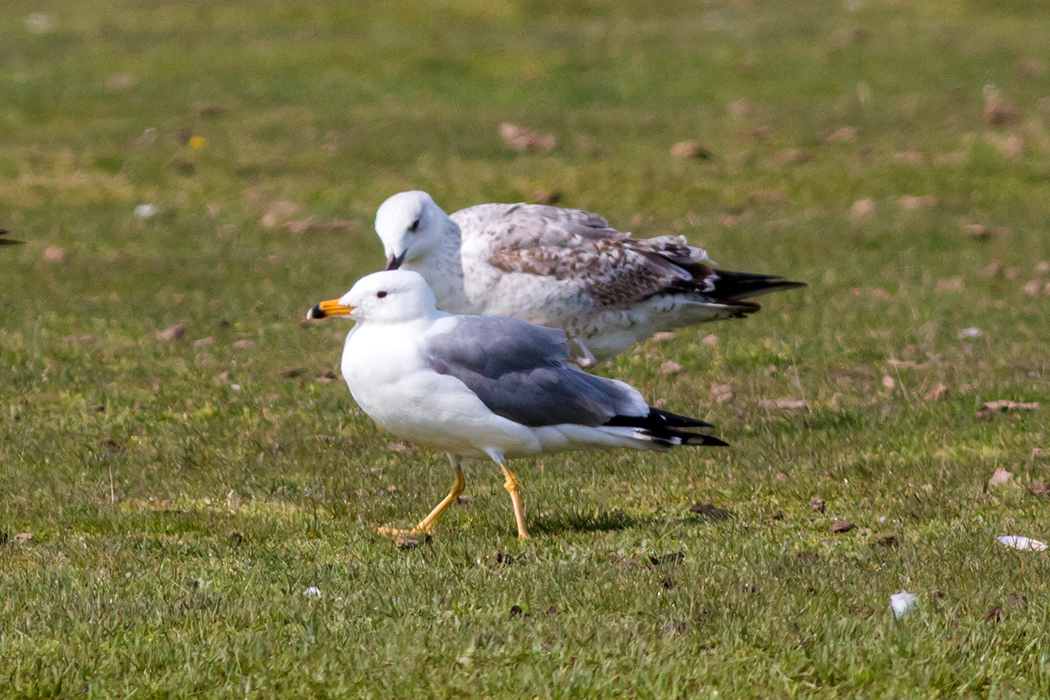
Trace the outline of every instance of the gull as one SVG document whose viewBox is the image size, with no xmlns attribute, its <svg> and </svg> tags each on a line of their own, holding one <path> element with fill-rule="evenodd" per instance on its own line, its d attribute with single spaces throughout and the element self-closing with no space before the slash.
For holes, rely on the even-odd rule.
<svg viewBox="0 0 1050 700">
<path fill-rule="evenodd" d="M 603 217 L 587 211 L 529 204 L 480 204 L 447 215 L 426 192 L 408 191 L 389 197 L 376 212 L 375 228 L 384 245 L 388 268 L 420 272 L 434 290 L 439 308 L 452 313 L 515 317 L 537 325 L 563 329 L 574 343 L 574 355 L 584 367 L 615 356 L 656 333 L 712 320 L 744 317 L 762 308 L 750 298 L 776 291 L 806 286 L 777 276 L 715 270 L 705 251 L 688 245 L 683 235 L 638 239 L 611 227 Z"/>
<path fill-rule="evenodd" d="M 408 441 L 446 452 L 455 471 L 452 491 L 410 531 L 380 528 L 385 533 L 429 533 L 435 521 L 466 489 L 463 460 L 491 460 L 501 467 L 513 508 L 519 537 L 528 538 L 517 477 L 507 468 L 507 460 L 570 450 L 624 448 L 664 451 L 683 445 L 725 446 L 725 442 L 695 430 L 713 425 L 651 407 L 637 390 L 621 381 L 590 375 L 567 361 L 569 352 L 564 331 L 536 326 L 514 318 L 456 315 L 436 310 L 435 296 L 421 275 L 408 271 L 381 271 L 362 278 L 343 297 L 318 303 L 307 317 L 347 316 L 357 322 L 344 343 L 341 372 L 356 403 L 381 427 Z"/>
</svg>

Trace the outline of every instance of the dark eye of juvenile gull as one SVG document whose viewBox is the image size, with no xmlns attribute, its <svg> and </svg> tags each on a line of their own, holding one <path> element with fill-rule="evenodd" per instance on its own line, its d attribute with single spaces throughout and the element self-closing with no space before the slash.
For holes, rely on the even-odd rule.
<svg viewBox="0 0 1050 700">
<path fill-rule="evenodd" d="M 384 291 L 380 291 L 376 293 L 377 298 L 383 298 L 387 296 L 388 292 Z"/>
<path fill-rule="evenodd" d="M 416 218 L 413 222 L 409 227 L 408 230 L 411 233 L 415 233 L 418 229 L 420 223 L 420 219 Z"/>
</svg>

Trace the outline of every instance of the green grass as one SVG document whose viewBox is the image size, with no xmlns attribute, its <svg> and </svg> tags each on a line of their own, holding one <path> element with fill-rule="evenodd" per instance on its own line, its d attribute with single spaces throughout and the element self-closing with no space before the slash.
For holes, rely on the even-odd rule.
<svg viewBox="0 0 1050 700">
<path fill-rule="evenodd" d="M 1050 509 L 1023 485 L 1048 478 L 1048 405 L 1050 298 L 1036 263 L 1050 259 L 1050 73 L 1050 18 L 1041 2 L 545 2 L 125 2 L 6 0 L 0 7 L 0 224 L 30 244 L 0 251 L 0 527 L 10 538 L 0 548 L 0 697 L 419 697 L 1028 698 L 1050 694 L 1048 555 L 998 546 L 999 533 L 1050 538 Z M 518 542 L 499 470 L 481 463 L 467 470 L 469 502 L 448 512 L 428 546 L 401 552 L 374 527 L 412 524 L 447 492 L 452 474 L 443 455 L 394 450 L 339 383 L 316 380 L 337 367 L 346 323 L 299 324 L 309 305 L 340 294 L 383 260 L 370 220 L 383 198 L 405 188 L 427 189 L 449 211 L 477 202 L 530 200 L 543 188 L 643 235 L 679 230 L 726 267 L 807 280 L 809 288 L 772 297 L 758 317 L 686 330 L 601 368 L 676 411 L 708 418 L 732 448 L 669 454 L 577 454 L 518 464 L 533 541 Z M 551 154 L 516 154 L 502 146 L 497 127 L 505 120 L 558 136 Z M 986 84 L 1017 106 L 1017 121 L 993 127 L 983 117 Z M 985 400 L 1042 401 L 1033 413 L 976 418 Z M 903 588 L 920 596 L 920 611 L 894 622 L 888 596 Z M 669 147 L 690 138 L 712 149 L 710 161 L 673 160 Z M 732 520 L 707 524 L 687 511 L 698 500 L 734 510 Z M 290 233 L 286 221 L 350 221 L 346 229 Z M 768 410 L 760 401 L 784 397 L 808 400 L 809 413 Z M 961 234 L 966 223 L 1009 229 L 985 242 Z M 27 14 L 53 14 L 50 33 L 26 32 Z M 1015 474 L 1013 487 L 985 486 L 999 466 Z M 933 196 L 933 205 L 902 211 L 900 196 Z M 729 383 L 736 397 L 713 404 L 710 386 Z M 155 334 L 179 322 L 185 339 L 163 343 Z M 802 148 L 806 162 L 782 164 L 778 152 Z M 837 536 L 828 527 L 840 516 L 858 527 Z M 845 125 L 858 130 L 853 141 L 826 140 Z M 875 200 L 870 216 L 849 213 L 859 199 Z M 878 531 L 895 533 L 897 548 L 873 544 Z M 159 214 L 142 222 L 132 210 L 152 202 Z M 939 383 L 951 391 L 941 402 L 922 398 Z M 1011 592 L 1027 596 L 1027 609 L 1006 603 Z M 48 246 L 65 250 L 62 261 L 44 259 Z M 669 358 L 686 371 L 660 374 Z"/>
</svg>

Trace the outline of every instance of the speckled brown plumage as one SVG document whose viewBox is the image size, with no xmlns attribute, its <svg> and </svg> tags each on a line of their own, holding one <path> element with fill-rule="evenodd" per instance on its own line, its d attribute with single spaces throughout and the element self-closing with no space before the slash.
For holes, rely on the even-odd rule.
<svg viewBox="0 0 1050 700">
<path fill-rule="evenodd" d="M 682 235 L 637 239 L 610 226 L 604 218 L 589 211 L 528 204 L 481 204 L 446 215 L 425 192 L 396 194 L 381 206 L 376 227 L 385 244 L 388 259 L 423 274 L 434 291 L 440 308 L 456 313 L 516 317 L 534 324 L 561 328 L 592 357 L 606 360 L 657 332 L 712 320 L 741 317 L 761 308 L 749 298 L 802 285 L 779 277 L 726 271 L 710 266 L 705 250 L 689 245 Z"/>
<path fill-rule="evenodd" d="M 644 300 L 664 292 L 710 291 L 712 270 L 701 262 L 707 258 L 701 250 L 688 246 L 682 237 L 665 236 L 652 239 L 637 239 L 610 227 L 605 219 L 591 212 L 534 205 L 512 205 L 494 221 L 488 218 L 488 226 L 480 233 L 492 235 L 495 240 L 487 263 L 502 271 L 549 276 L 561 281 L 576 280 L 601 306 L 621 306 Z"/>
</svg>

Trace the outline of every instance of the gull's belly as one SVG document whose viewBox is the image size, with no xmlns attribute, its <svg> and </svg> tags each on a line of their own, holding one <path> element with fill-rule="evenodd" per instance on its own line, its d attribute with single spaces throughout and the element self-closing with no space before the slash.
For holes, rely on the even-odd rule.
<svg viewBox="0 0 1050 700">
<path fill-rule="evenodd" d="M 567 329 L 570 320 L 589 317 L 599 310 L 594 301 L 573 279 L 560 281 L 553 278 L 527 273 L 502 273 L 498 275 L 485 275 L 480 269 L 478 274 L 467 282 L 466 291 L 483 316 L 511 316 L 538 325 Z"/>
<path fill-rule="evenodd" d="M 482 402 L 457 379 L 428 372 L 419 372 L 395 382 L 350 391 L 361 408 L 383 428 L 404 439 L 425 446 L 439 449 L 466 457 L 486 458 L 485 448 L 517 453 L 539 448 L 538 442 L 530 429 L 496 415 L 487 409 Z"/>
<path fill-rule="evenodd" d="M 466 280 L 466 293 L 482 316 L 512 316 L 537 325 L 563 329 L 570 337 L 582 340 L 599 361 L 606 360 L 621 353 L 658 332 L 732 316 L 734 311 L 722 305 L 684 295 L 666 294 L 623 305 L 604 304 L 590 295 L 578 279 L 557 280 L 552 277 L 523 273 L 496 273 L 487 265 L 477 267 L 476 275 Z"/>
<path fill-rule="evenodd" d="M 402 344 L 382 342 L 371 334 L 356 333 L 347 341 L 342 362 L 343 375 L 356 402 L 379 426 L 408 441 L 466 457 L 486 458 L 485 448 L 515 453 L 529 453 L 540 449 L 538 440 L 529 428 L 494 414 L 459 379 L 434 372 L 423 362 L 418 353 Z"/>
</svg>

